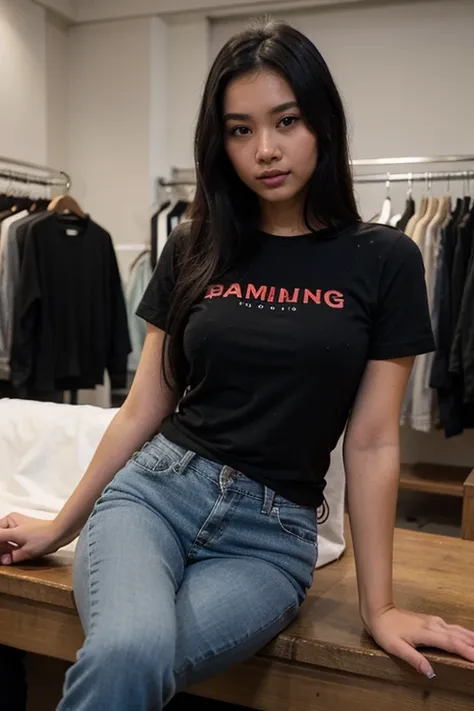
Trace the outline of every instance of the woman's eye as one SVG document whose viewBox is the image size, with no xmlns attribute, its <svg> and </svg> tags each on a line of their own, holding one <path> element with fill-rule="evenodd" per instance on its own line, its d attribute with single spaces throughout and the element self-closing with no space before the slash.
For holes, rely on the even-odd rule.
<svg viewBox="0 0 474 711">
<path fill-rule="evenodd" d="M 247 127 L 242 126 L 239 126 L 232 128 L 230 132 L 232 136 L 245 136 L 249 130 Z"/>
<path fill-rule="evenodd" d="M 300 120 L 300 117 L 294 116 L 286 116 L 281 119 L 280 123 L 283 124 L 283 127 L 289 127 Z"/>
</svg>

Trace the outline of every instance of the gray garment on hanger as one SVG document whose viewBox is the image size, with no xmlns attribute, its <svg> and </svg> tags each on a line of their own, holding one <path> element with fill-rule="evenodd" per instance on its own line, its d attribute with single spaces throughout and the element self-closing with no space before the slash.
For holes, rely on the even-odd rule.
<svg viewBox="0 0 474 711">
<path fill-rule="evenodd" d="M 20 272 L 20 264 L 17 240 L 17 230 L 19 226 L 33 218 L 29 213 L 11 223 L 2 240 L 0 267 L 0 380 L 10 380 L 10 357 L 13 333 L 13 318 L 15 293 L 19 282 Z"/>
<path fill-rule="evenodd" d="M 132 351 L 128 358 L 128 372 L 136 372 L 146 336 L 146 322 L 135 314 L 136 310 L 150 281 L 152 274 L 150 256 L 150 252 L 146 252 L 140 256 L 132 268 L 127 289 L 126 298 L 126 304 L 130 338 L 132 346 Z"/>
</svg>

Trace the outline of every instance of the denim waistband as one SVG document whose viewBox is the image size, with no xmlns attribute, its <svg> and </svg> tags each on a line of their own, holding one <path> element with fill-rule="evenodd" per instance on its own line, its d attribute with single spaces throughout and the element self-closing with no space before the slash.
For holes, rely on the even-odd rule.
<svg viewBox="0 0 474 711">
<path fill-rule="evenodd" d="M 160 433 L 152 440 L 151 444 L 168 453 L 173 462 L 171 468 L 177 474 L 184 473 L 190 465 L 194 471 L 214 481 L 219 487 L 222 492 L 229 487 L 242 493 L 262 500 L 262 513 L 270 513 L 274 506 L 283 506 L 297 508 L 305 508 L 300 505 L 278 494 L 268 486 L 250 478 L 243 473 L 230 467 L 205 458 L 195 452 L 170 441 Z"/>
</svg>

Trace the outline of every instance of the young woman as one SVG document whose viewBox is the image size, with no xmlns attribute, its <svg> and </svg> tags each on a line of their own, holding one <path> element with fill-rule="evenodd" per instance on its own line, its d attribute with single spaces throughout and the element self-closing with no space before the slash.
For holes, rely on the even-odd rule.
<svg viewBox="0 0 474 711">
<path fill-rule="evenodd" d="M 40 521 L 13 514 L 2 521 L 0 535 L 2 563 L 10 564 L 53 551 L 81 533 L 75 558 L 74 589 L 87 639 L 66 679 L 61 711 L 141 710 L 160 709 L 179 691 L 253 655 L 294 619 L 312 581 L 317 554 L 317 511 L 324 503 L 324 480 L 331 453 L 347 424 L 344 450 L 362 621 L 379 645 L 431 678 L 435 673 L 417 645 L 436 646 L 474 661 L 474 633 L 436 618 L 396 608 L 392 592 L 392 544 L 399 469 L 399 414 L 414 356 L 434 349 L 420 252 L 408 237 L 391 228 L 361 223 L 354 200 L 342 103 L 325 62 L 309 40 L 288 25 L 266 23 L 231 38 L 215 60 L 206 85 L 195 136 L 197 191 L 190 221 L 173 231 L 137 313 L 150 323 L 144 350 L 131 393 L 106 433 L 81 483 L 54 522 Z"/>
</svg>

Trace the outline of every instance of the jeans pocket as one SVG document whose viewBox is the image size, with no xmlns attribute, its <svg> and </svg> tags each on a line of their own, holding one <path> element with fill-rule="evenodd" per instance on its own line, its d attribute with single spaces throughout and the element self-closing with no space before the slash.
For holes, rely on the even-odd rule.
<svg viewBox="0 0 474 711">
<path fill-rule="evenodd" d="M 170 469 L 173 463 L 172 459 L 168 452 L 161 450 L 152 443 L 149 442 L 144 445 L 140 451 L 133 454 L 131 461 L 147 472 L 155 474 L 164 472 Z"/>
<path fill-rule="evenodd" d="M 282 506 L 274 506 L 272 513 L 276 519 L 280 527 L 285 533 L 305 542 L 316 545 L 318 538 L 317 513 L 315 509 L 308 507 Z"/>
</svg>

